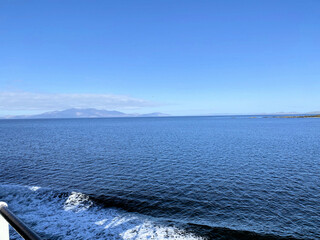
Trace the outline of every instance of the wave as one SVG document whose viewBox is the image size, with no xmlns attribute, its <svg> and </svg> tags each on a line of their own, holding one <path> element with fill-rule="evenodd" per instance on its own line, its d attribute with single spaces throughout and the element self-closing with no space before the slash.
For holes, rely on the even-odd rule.
<svg viewBox="0 0 320 240">
<path fill-rule="evenodd" d="M 150 239 L 188 239 L 193 240 L 200 239 L 259 239 L 263 240 L 280 239 L 298 239 L 288 236 L 265 235 L 247 231 L 235 230 L 192 223 L 173 221 L 169 219 L 161 219 L 143 215 L 134 212 L 134 201 L 129 201 L 125 199 L 102 196 L 92 196 L 77 192 L 64 192 L 36 186 L 0 185 L 0 200 L 7 202 L 11 210 L 14 212 L 44 239 L 110 239 L 123 239 L 127 240 Z M 19 236 L 11 229 L 11 239 L 19 239 Z"/>
</svg>

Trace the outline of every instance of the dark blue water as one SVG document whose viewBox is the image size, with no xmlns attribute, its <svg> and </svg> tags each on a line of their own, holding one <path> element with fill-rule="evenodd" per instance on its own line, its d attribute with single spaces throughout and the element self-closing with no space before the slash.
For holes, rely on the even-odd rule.
<svg viewBox="0 0 320 240">
<path fill-rule="evenodd" d="M 290 119 L 235 117 L 171 117 L 163 118 L 72 119 L 42 120 L 0 120 L 0 200 L 7 201 L 11 209 L 43 236 L 52 239 L 202 239 L 274 239 L 285 237 L 304 239 L 320 239 L 320 119 Z"/>
</svg>

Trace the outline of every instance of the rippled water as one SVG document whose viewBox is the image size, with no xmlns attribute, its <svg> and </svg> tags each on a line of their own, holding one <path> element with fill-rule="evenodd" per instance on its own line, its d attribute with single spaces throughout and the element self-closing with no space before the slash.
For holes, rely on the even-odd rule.
<svg viewBox="0 0 320 240">
<path fill-rule="evenodd" d="M 227 239 L 250 239 L 254 238 L 269 239 L 288 237 L 306 239 L 320 239 L 320 119 L 291 119 L 232 117 L 169 117 L 163 118 L 72 119 L 42 120 L 0 120 L 0 200 L 5 200 L 18 215 L 34 227 L 39 234 L 51 239 L 154 239 L 194 239 L 198 238 Z"/>
</svg>

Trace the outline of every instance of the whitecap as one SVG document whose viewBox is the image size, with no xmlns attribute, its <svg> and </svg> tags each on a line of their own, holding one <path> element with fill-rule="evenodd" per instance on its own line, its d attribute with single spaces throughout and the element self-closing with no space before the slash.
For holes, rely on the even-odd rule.
<svg viewBox="0 0 320 240">
<path fill-rule="evenodd" d="M 36 186 L 30 186 L 32 187 L 27 187 L 32 191 L 36 191 L 40 189 L 42 187 Z"/>
<path fill-rule="evenodd" d="M 102 225 L 108 221 L 108 219 L 104 219 L 100 221 L 96 221 L 95 224 L 98 225 Z"/>
<path fill-rule="evenodd" d="M 159 239 L 192 240 L 203 240 L 203 238 L 196 236 L 191 233 L 187 233 L 183 230 L 179 229 L 175 227 L 163 226 L 156 226 L 153 222 L 149 221 L 145 221 L 145 222 L 130 229 L 126 230 L 119 235 L 125 240 L 130 240 L 155 239 Z"/>
<path fill-rule="evenodd" d="M 77 212 L 83 211 L 88 209 L 93 204 L 91 200 L 89 200 L 89 196 L 79 192 L 72 192 L 64 204 L 64 209 L 65 211 L 69 211 L 71 210 Z"/>
</svg>

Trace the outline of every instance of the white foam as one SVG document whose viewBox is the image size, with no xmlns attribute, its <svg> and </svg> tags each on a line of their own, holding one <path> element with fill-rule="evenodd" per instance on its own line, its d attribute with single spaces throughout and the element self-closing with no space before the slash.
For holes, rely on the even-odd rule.
<svg viewBox="0 0 320 240">
<path fill-rule="evenodd" d="M 193 234 L 187 233 L 175 227 L 161 226 L 155 226 L 154 222 L 148 221 L 143 222 L 143 223 L 132 228 L 127 230 L 120 234 L 121 237 L 125 240 L 129 240 L 158 239 L 167 239 L 194 240 L 198 240 L 202 239 L 202 238 L 194 236 Z"/>
<path fill-rule="evenodd" d="M 158 239 L 176 239 L 181 240 L 185 239 L 190 240 L 198 240 L 203 239 L 193 235 L 175 227 L 163 226 L 158 225 L 154 222 L 150 220 L 145 219 L 141 217 L 135 216 L 119 215 L 110 220 L 111 219 L 104 219 L 100 221 L 94 223 L 100 226 L 103 226 L 105 230 L 112 232 L 118 232 L 121 239 L 125 240 L 129 240 Z"/>
<path fill-rule="evenodd" d="M 132 217 L 122 216 L 118 216 L 120 217 L 115 217 L 112 221 L 105 226 L 105 229 L 109 228 L 116 227 L 130 221 L 138 219 L 137 217 Z"/>
<path fill-rule="evenodd" d="M 100 226 L 104 224 L 104 223 L 108 221 L 108 219 L 103 219 L 103 220 L 95 222 L 96 225 L 100 225 Z"/>
<path fill-rule="evenodd" d="M 42 188 L 38 186 L 30 186 L 32 187 L 27 187 L 32 191 L 36 191 Z"/>
<path fill-rule="evenodd" d="M 64 209 L 65 211 L 69 211 L 71 210 L 77 212 L 83 211 L 88 209 L 93 204 L 92 201 L 89 200 L 89 196 L 86 195 L 82 193 L 76 192 L 72 192 L 71 194 L 65 202 L 64 205 Z"/>
</svg>

